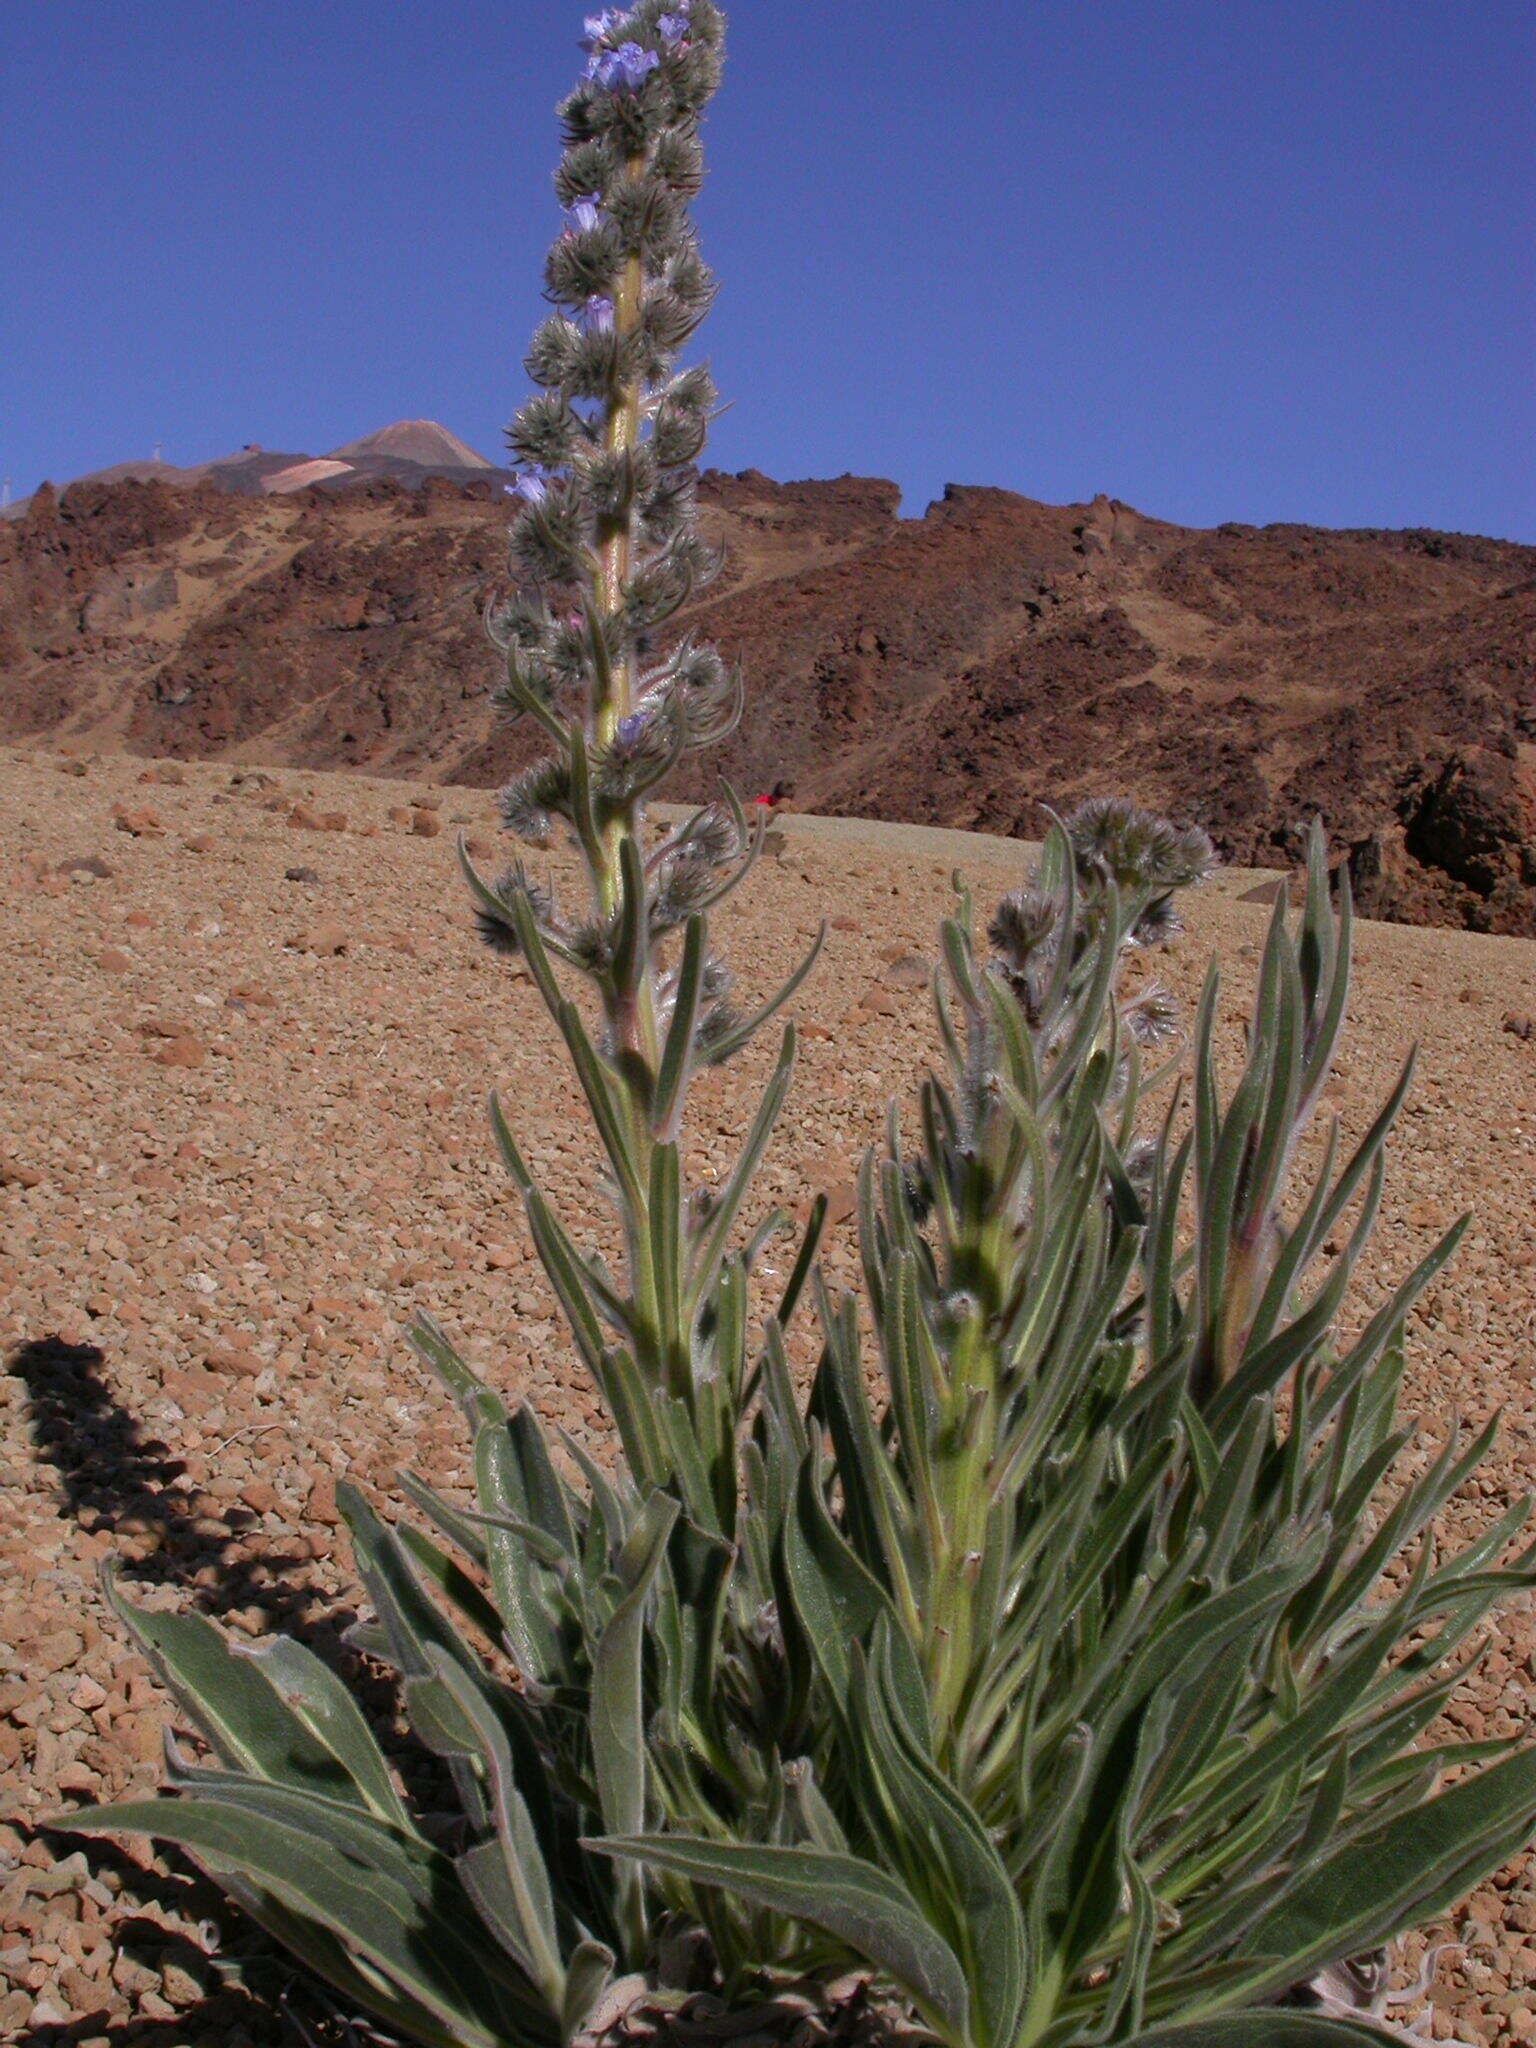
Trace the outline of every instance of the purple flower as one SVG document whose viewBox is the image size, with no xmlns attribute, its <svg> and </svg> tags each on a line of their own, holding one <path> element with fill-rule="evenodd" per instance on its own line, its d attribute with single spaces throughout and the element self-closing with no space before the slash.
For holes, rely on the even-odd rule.
<svg viewBox="0 0 1536 2048">
<path fill-rule="evenodd" d="M 611 91 L 634 92 L 660 61 L 658 52 L 646 50 L 638 43 L 631 40 L 623 43 L 617 49 L 598 57 L 592 75 L 600 85 Z"/>
<path fill-rule="evenodd" d="M 583 24 L 584 32 L 579 40 L 580 46 L 594 57 L 605 39 L 625 21 L 624 9 L 608 8 L 598 15 L 586 17 Z"/>
<path fill-rule="evenodd" d="M 585 197 L 578 200 L 569 210 L 569 218 L 572 230 L 578 232 L 587 232 L 597 227 L 599 223 L 599 211 L 595 200 L 589 197 Z"/>
<path fill-rule="evenodd" d="M 620 720 L 616 729 L 617 739 L 626 747 L 634 745 L 644 733 L 649 722 L 649 714 L 643 711 L 633 713 Z"/>
<path fill-rule="evenodd" d="M 547 495 L 551 472 L 540 466 L 535 465 L 524 471 L 508 489 L 511 494 L 528 504 L 542 503 Z"/>
<path fill-rule="evenodd" d="M 595 296 L 587 301 L 582 310 L 581 318 L 586 331 L 590 333 L 611 331 L 614 324 L 614 303 L 608 296 Z"/>
<path fill-rule="evenodd" d="M 687 40 L 691 24 L 686 13 L 668 13 L 658 18 L 657 29 L 669 46 L 676 47 Z"/>
</svg>

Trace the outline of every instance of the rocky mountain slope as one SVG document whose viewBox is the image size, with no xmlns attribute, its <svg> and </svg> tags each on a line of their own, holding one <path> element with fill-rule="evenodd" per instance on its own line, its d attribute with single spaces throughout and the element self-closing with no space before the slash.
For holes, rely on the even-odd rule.
<svg viewBox="0 0 1536 2048">
<path fill-rule="evenodd" d="M 747 793 L 788 779 L 799 807 L 1024 834 L 1038 830 L 1040 805 L 1116 789 L 1205 824 L 1229 859 L 1284 863 L 1319 810 L 1368 907 L 1379 916 L 1536 935 L 1536 547 L 1430 532 L 1333 532 L 1297 526 L 1182 529 L 1105 499 L 1054 507 L 999 490 L 952 487 L 919 518 L 902 519 L 895 485 L 859 477 L 782 485 L 751 472 L 703 478 L 704 522 L 725 553 L 725 575 L 681 623 L 718 640 L 748 668 L 748 714 L 724 765 Z M 77 744 L 492 784 L 528 754 L 529 736 L 492 723 L 480 607 L 506 573 L 501 476 L 432 422 L 405 422 L 320 461 L 349 467 L 303 486 L 298 455 L 176 479 L 120 477 L 39 491 L 22 516 L 0 525 L 0 739 L 48 737 Z"/>
</svg>

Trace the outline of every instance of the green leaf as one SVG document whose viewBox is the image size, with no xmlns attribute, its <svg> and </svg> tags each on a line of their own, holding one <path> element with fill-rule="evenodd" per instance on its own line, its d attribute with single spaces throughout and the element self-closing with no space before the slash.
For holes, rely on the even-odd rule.
<svg viewBox="0 0 1536 2048">
<path fill-rule="evenodd" d="M 490 1790 L 495 1837 L 472 1848 L 458 1859 L 457 1867 L 469 1893 L 512 1954 L 538 1986 L 553 2009 L 559 2010 L 565 1997 L 565 1973 L 561 1963 L 550 1877 L 529 1811 L 518 1789 L 513 1755 L 503 1727 L 479 1691 L 445 1653 L 434 1651 L 431 1658 L 437 1675 L 476 1730 Z"/>
<path fill-rule="evenodd" d="M 645 1825 L 647 1771 L 643 1716 L 644 1617 L 647 1598 L 679 1510 L 675 1499 L 653 1493 L 621 1556 L 620 1569 L 627 1589 L 608 1622 L 593 1654 L 590 1703 L 590 1730 L 595 1778 L 604 1825 L 616 1834 L 636 1835 Z M 643 1948 L 645 1929 L 643 1901 L 638 1873 L 626 1873 L 619 1913 L 638 1952 Z"/>
<path fill-rule="evenodd" d="M 566 1988 L 561 2010 L 561 2035 L 568 2044 L 580 2033 L 611 1980 L 616 1959 L 612 1950 L 593 1940 L 582 1940 L 573 1951 L 566 1966 Z"/>
<path fill-rule="evenodd" d="M 1301 2011 L 1272 2010 L 1231 2013 L 1222 2018 L 1160 2028 L 1137 2036 L 1126 2048 L 1358 2048 L 1363 2042 L 1381 2048 L 1384 2036 L 1379 2028 Z"/>
<path fill-rule="evenodd" d="M 812 1848 L 727 1844 L 686 1836 L 644 1836 L 591 1842 L 594 1849 L 664 1870 L 822 1929 L 888 1976 L 911 1997 L 923 2015 L 953 2037 L 965 2034 L 969 1996 L 960 1966 L 951 1948 L 923 1917 L 907 1890 L 865 1860 Z"/>
<path fill-rule="evenodd" d="M 237 1656 L 221 1630 L 201 1615 L 146 1611 L 127 1601 L 109 1576 L 106 1590 L 111 1605 L 146 1651 L 164 1680 L 226 1765 L 266 1779 L 365 1805 L 370 1802 L 334 1749 L 287 1700 L 275 1677 L 249 1656 Z"/>
<path fill-rule="evenodd" d="M 687 1306 L 690 1320 L 712 1285 L 719 1265 L 723 1261 L 740 1209 L 766 1149 L 787 1093 L 794 1063 L 796 1042 L 793 1024 L 785 1028 L 778 1057 L 736 1163 L 718 1195 L 692 1257 L 688 1278 Z"/>
<path fill-rule="evenodd" d="M 708 1054 L 710 1064 L 721 1064 L 752 1039 L 777 1013 L 795 993 L 813 969 L 825 943 L 828 927 L 824 920 L 805 956 L 779 989 L 754 1013 L 711 1045 Z"/>
<path fill-rule="evenodd" d="M 889 1624 L 877 1626 L 876 1652 L 868 1671 L 868 1682 L 854 1693 L 869 1744 L 868 1765 L 880 1783 L 886 1809 L 884 1832 L 895 1841 L 910 1884 L 921 1899 L 931 1922 L 939 1923 L 964 1964 L 979 2036 L 1001 2048 L 1011 2048 L 1029 1991 L 1029 1951 L 1024 1918 L 1008 1873 L 976 1812 L 937 1769 L 912 1738 L 893 1696 Z M 944 1895 L 942 1918 L 935 1892 Z"/>
<path fill-rule="evenodd" d="M 303 1919 L 328 1928 L 365 1962 L 450 2028 L 466 2048 L 503 2048 L 508 2033 L 529 2017 L 528 2001 L 507 1999 L 473 1943 L 474 1915 L 447 1858 L 423 1843 L 411 1849 L 397 1832 L 359 1815 L 346 1827 L 335 1804 L 247 1780 L 241 1789 L 199 1790 L 194 1796 L 88 1809 L 67 1823 L 69 1833 L 141 1833 L 178 1844 L 217 1874 L 228 1869 L 244 1873 Z"/>
<path fill-rule="evenodd" d="M 794 1507 L 786 1519 L 783 1534 L 783 1563 L 797 1619 L 816 1663 L 836 1700 L 846 1709 L 852 1680 L 851 1643 L 868 1641 L 880 1616 L 890 1619 L 893 1680 L 903 1722 L 927 1732 L 926 1696 L 915 1654 L 883 1588 L 840 1535 L 827 1510 L 816 1475 L 814 1450 L 801 1465 Z"/>
<path fill-rule="evenodd" d="M 484 1537 L 496 1606 L 507 1643 L 520 1670 L 533 1682 L 552 1682 L 561 1672 L 560 1636 L 551 1590 L 555 1583 L 534 1546 L 508 1524 L 534 1521 L 518 1435 L 506 1424 L 490 1423 L 476 1433 L 474 1449 L 478 1501 L 487 1518 Z"/>
<path fill-rule="evenodd" d="M 382 1819 L 414 1832 L 414 1824 L 392 1781 L 385 1758 L 363 1714 L 343 1681 L 306 1647 L 290 1637 L 276 1635 L 234 1652 L 257 1666 L 271 1686 L 336 1759 L 367 1806 Z"/>
<path fill-rule="evenodd" d="M 690 1076 L 694 1036 L 700 1011 L 707 942 L 707 926 L 703 915 L 690 915 L 685 926 L 683 953 L 677 976 L 673 1010 L 658 1071 L 652 1110 L 652 1130 L 658 1138 L 671 1141 L 676 1137 Z"/>
<path fill-rule="evenodd" d="M 1242 1944 L 1247 1955 L 1275 1963 L 1258 1973 L 1257 1994 L 1281 1990 L 1329 1963 L 1382 1944 L 1453 1905 L 1489 1873 L 1530 1845 L 1536 1826 L 1536 1749 L 1526 1749 L 1356 1838 L 1289 1885 L 1274 1907 L 1249 1928 Z"/>
</svg>

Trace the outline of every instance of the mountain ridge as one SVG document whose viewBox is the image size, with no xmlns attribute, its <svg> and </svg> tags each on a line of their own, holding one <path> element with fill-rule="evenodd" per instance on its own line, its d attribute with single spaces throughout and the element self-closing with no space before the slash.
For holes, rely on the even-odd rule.
<svg viewBox="0 0 1536 2048">
<path fill-rule="evenodd" d="M 677 623 L 719 643 L 748 670 L 747 714 L 721 765 L 748 796 L 787 780 L 803 808 L 1033 836 L 1048 805 L 1113 788 L 1205 825 L 1238 863 L 1269 867 L 1293 859 L 1309 817 L 1321 812 L 1372 914 L 1536 935 L 1536 548 L 1474 536 L 1287 526 L 1182 528 L 1109 497 L 1055 507 L 992 487 L 951 485 L 921 516 L 902 518 L 897 485 L 861 477 L 782 483 L 750 471 L 700 479 L 701 524 L 725 558 L 724 576 Z M 479 625 L 484 599 L 506 583 L 506 507 L 497 472 L 414 476 L 410 465 L 286 491 L 133 477 L 40 492 L 25 515 L 0 528 L 0 737 L 494 783 L 537 750 L 532 735 L 494 724 L 486 701 L 495 666 Z M 673 794 L 709 794 L 682 775 Z"/>
<path fill-rule="evenodd" d="M 411 487 L 434 475 L 471 475 L 510 483 L 513 472 L 487 459 L 441 423 L 428 419 L 401 419 L 321 454 L 268 450 L 255 443 L 203 463 L 179 466 L 156 459 L 122 462 L 77 478 L 62 488 L 129 481 L 158 482 L 184 489 L 203 483 L 241 495 L 282 493 L 320 483 L 345 489 L 385 474 Z M 23 516 L 32 500 L 23 499 L 3 509 L 7 520 Z"/>
</svg>

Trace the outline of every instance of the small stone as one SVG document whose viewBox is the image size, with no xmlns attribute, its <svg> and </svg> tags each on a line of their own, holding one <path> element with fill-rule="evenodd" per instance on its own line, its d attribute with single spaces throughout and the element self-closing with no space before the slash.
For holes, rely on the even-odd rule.
<svg viewBox="0 0 1536 2048">
<path fill-rule="evenodd" d="M 185 850 L 198 854 L 208 854 L 215 850 L 218 841 L 210 834 L 197 834 L 186 838 L 183 843 Z"/>
<path fill-rule="evenodd" d="M 929 985 L 932 970 L 929 962 L 915 953 L 904 952 L 889 962 L 886 968 L 884 978 L 890 986 L 903 989 L 925 988 Z"/>
<path fill-rule="evenodd" d="M 320 883 L 321 878 L 318 872 L 310 866 L 290 866 L 285 871 L 285 879 L 291 882 L 315 885 Z"/>
<path fill-rule="evenodd" d="M 135 929 L 148 929 L 152 927 L 153 920 L 150 914 L 140 909 L 133 909 L 128 912 L 124 920 L 126 925 Z"/>
<path fill-rule="evenodd" d="M 129 971 L 134 965 L 131 955 L 119 948 L 109 947 L 98 956 L 98 965 L 103 972 L 111 974 L 119 974 Z"/>
<path fill-rule="evenodd" d="M 29 1661 L 38 1671 L 47 1674 L 66 1669 L 80 1658 L 83 1646 L 81 1636 L 74 1629 L 62 1628 L 50 1632 L 38 1639 Z"/>
<path fill-rule="evenodd" d="M 334 833 L 345 833 L 348 827 L 348 814 L 343 811 L 329 811 L 321 814 L 319 822 L 321 830 Z"/>
<path fill-rule="evenodd" d="M 336 1485 L 334 1477 L 328 1473 L 322 1473 L 313 1482 L 306 1501 L 306 1511 L 310 1519 L 328 1526 L 337 1526 L 341 1519 L 336 1500 Z"/>
<path fill-rule="evenodd" d="M 411 828 L 413 835 L 428 838 L 439 836 L 442 830 L 442 820 L 431 810 L 417 809 L 412 813 Z"/>
<path fill-rule="evenodd" d="M 59 863 L 54 872 L 61 875 L 84 874 L 99 879 L 110 879 L 116 872 L 107 862 L 94 855 L 67 860 Z"/>
<path fill-rule="evenodd" d="M 335 919 L 319 923 L 289 943 L 298 950 L 325 957 L 340 955 L 347 951 L 353 940 L 353 933 L 350 927 Z"/>
<path fill-rule="evenodd" d="M 317 831 L 322 829 L 319 817 L 304 804 L 298 803 L 293 806 L 288 815 L 286 822 L 291 828 Z"/>
<path fill-rule="evenodd" d="M 265 1368 L 265 1362 L 259 1355 L 231 1346 L 211 1347 L 204 1355 L 204 1361 L 210 1370 L 233 1377 L 255 1379 Z"/>
<path fill-rule="evenodd" d="M 197 1068 L 204 1064 L 208 1056 L 206 1046 L 194 1035 L 187 1033 L 168 1039 L 153 1056 L 156 1063 L 169 1068 Z"/>
<path fill-rule="evenodd" d="M 133 808 L 118 806 L 113 811 L 113 821 L 117 829 L 131 836 L 158 836 L 164 829 L 156 813 L 149 808 Z"/>
<path fill-rule="evenodd" d="M 1526 1014 L 1507 1012 L 1502 1021 L 1502 1030 L 1527 1043 L 1536 1037 L 1536 1017 Z"/>
</svg>

